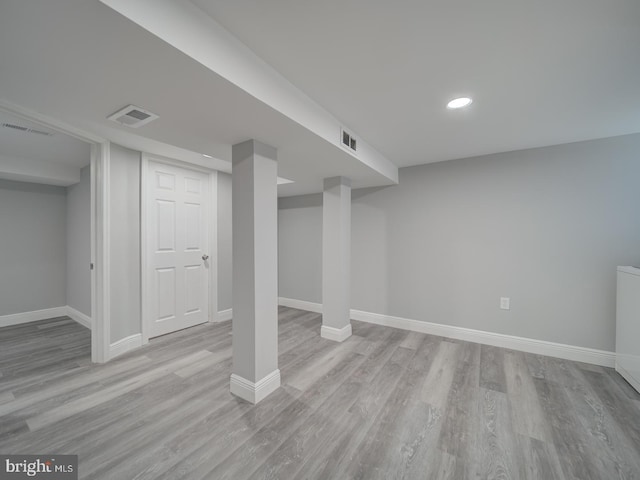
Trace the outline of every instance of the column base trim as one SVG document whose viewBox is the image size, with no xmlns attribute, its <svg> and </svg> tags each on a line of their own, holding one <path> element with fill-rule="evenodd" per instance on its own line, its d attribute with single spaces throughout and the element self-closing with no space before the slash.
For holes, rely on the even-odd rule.
<svg viewBox="0 0 640 480">
<path fill-rule="evenodd" d="M 223 310 L 217 312 L 217 319 L 213 321 L 215 322 L 222 322 L 230 320 L 232 320 L 233 313 L 231 308 Z"/>
<path fill-rule="evenodd" d="M 110 360 L 118 356 L 122 355 L 143 345 L 142 336 L 141 334 L 135 334 L 119 340 L 109 345 L 108 360 Z"/>
<path fill-rule="evenodd" d="M 321 337 L 326 339 L 335 341 L 342 342 L 348 338 L 352 335 L 352 327 L 350 323 L 344 327 L 340 329 L 333 327 L 322 325 L 321 330 Z"/>
<path fill-rule="evenodd" d="M 232 374 L 230 378 L 230 392 L 234 395 L 239 397 L 251 403 L 256 404 L 280 387 L 281 383 L 280 370 L 276 369 L 271 373 L 263 378 L 259 381 L 254 383 L 236 374 Z"/>
</svg>

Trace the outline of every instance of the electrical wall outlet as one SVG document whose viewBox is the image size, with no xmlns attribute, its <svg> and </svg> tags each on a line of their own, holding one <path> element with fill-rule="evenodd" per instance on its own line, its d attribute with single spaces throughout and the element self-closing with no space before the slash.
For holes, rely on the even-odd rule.
<svg viewBox="0 0 640 480">
<path fill-rule="evenodd" d="M 500 308 L 504 310 L 510 310 L 510 298 L 508 297 L 501 297 L 500 300 Z"/>
</svg>

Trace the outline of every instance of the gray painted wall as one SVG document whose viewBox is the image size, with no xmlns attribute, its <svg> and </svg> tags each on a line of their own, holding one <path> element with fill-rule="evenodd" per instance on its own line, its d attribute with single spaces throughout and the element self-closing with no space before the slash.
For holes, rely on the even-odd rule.
<svg viewBox="0 0 640 480">
<path fill-rule="evenodd" d="M 66 253 L 67 264 L 66 273 L 67 290 L 66 295 L 66 304 L 91 318 L 91 272 L 89 267 L 91 260 L 91 206 L 90 183 L 90 165 L 81 170 L 81 177 L 80 182 L 67 188 L 66 219 L 67 230 L 66 235 L 67 240 Z"/>
<path fill-rule="evenodd" d="M 222 172 L 218 172 L 217 196 L 218 208 L 218 226 L 217 230 L 218 250 L 218 312 L 232 308 L 232 182 L 231 175 Z"/>
<path fill-rule="evenodd" d="M 66 305 L 66 188 L 27 183 L 0 180 L 0 316 L 33 311 Z"/>
<path fill-rule="evenodd" d="M 353 191 L 352 207 L 352 308 L 371 312 L 610 351 L 614 351 L 616 265 L 640 264 L 640 186 L 640 134 L 459 160 L 401 169 L 399 186 Z M 318 302 L 321 269 L 299 265 L 303 255 L 321 258 L 320 242 L 310 243 L 304 232 L 314 229 L 319 239 L 320 205 L 309 205 L 308 196 L 280 201 L 280 296 Z M 499 297 L 511 297 L 511 311 L 499 310 Z"/>
<path fill-rule="evenodd" d="M 110 239 L 111 247 L 111 325 L 110 342 L 113 343 L 134 334 L 141 333 L 141 290 L 140 261 L 140 176 L 141 156 L 140 152 L 130 150 L 112 143 L 110 163 L 110 205 L 111 227 Z"/>
<path fill-rule="evenodd" d="M 279 240 L 278 244 L 279 258 L 279 296 L 318 303 L 322 303 L 322 223 L 323 219 L 322 204 L 322 194 L 314 194 L 295 197 L 284 197 L 279 199 L 278 223 L 279 227 Z"/>
</svg>

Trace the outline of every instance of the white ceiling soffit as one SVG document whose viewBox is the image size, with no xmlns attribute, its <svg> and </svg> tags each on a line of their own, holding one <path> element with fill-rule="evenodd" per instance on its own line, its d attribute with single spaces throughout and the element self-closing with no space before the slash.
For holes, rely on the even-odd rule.
<svg viewBox="0 0 640 480">
<path fill-rule="evenodd" d="M 398 173 L 395 165 L 363 140 L 359 138 L 357 155 L 340 147 L 341 122 L 287 80 L 214 20 L 189 1 L 159 0 L 99 0 L 142 27 L 265 104 L 322 138 L 332 146 L 386 178 L 386 183 L 397 183 Z"/>
<path fill-rule="evenodd" d="M 42 162 L 58 165 L 81 168 L 90 163 L 90 145 L 73 137 L 60 133 L 52 129 L 0 110 L 0 156 L 7 158 L 21 158 L 33 161 Z M 8 128 L 4 126 L 5 124 L 13 126 Z"/>
<path fill-rule="evenodd" d="M 0 154 L 0 178 L 7 180 L 61 186 L 69 186 L 78 183 L 81 177 L 81 168 L 73 166 L 52 162 L 15 157 L 8 156 Z"/>
<path fill-rule="evenodd" d="M 466 0 L 447 1 L 425 0 L 348 0 L 296 1 L 288 0 L 192 0 L 266 62 L 353 129 L 399 166 L 404 166 L 640 132 L 640 0 L 564 0 L 560 1 Z M 447 101 L 460 96 L 473 97 L 473 103 L 465 109 L 446 110 Z"/>
</svg>

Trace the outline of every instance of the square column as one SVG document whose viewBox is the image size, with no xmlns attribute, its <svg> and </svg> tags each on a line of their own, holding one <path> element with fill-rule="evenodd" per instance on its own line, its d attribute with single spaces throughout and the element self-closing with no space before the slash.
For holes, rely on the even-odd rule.
<svg viewBox="0 0 640 480">
<path fill-rule="evenodd" d="M 278 324 L 277 225 L 277 152 L 275 148 L 254 140 L 250 140 L 233 146 L 232 153 L 233 287 L 233 318 L 232 322 L 233 340 L 233 364 L 230 385 L 230 393 L 256 404 L 280 386 L 280 372 L 278 368 Z"/>
<path fill-rule="evenodd" d="M 341 342 L 348 338 L 352 332 L 350 320 L 350 290 L 351 282 L 350 273 L 351 257 L 351 181 L 345 177 L 332 177 L 324 180 L 323 205 L 323 320 L 321 331 L 321 337 Z"/>
</svg>

